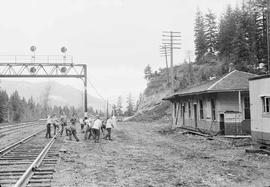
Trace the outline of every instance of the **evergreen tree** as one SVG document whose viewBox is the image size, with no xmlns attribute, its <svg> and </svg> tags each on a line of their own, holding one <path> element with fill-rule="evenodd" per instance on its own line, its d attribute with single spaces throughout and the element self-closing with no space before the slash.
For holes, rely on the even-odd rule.
<svg viewBox="0 0 270 187">
<path fill-rule="evenodd" d="M 6 92 L 7 91 L 0 91 L 0 123 L 5 122 L 3 121 L 7 121 L 8 115 L 8 96 Z"/>
<path fill-rule="evenodd" d="M 207 44 L 205 31 L 205 27 L 204 18 L 202 13 L 198 8 L 197 10 L 195 22 L 195 29 L 194 27 L 195 35 L 195 48 L 196 62 L 198 63 L 203 56 L 207 51 Z"/>
<path fill-rule="evenodd" d="M 117 102 L 117 109 L 116 110 L 117 116 L 122 116 L 123 114 L 122 107 L 123 109 L 122 104 L 122 98 L 123 97 L 119 96 Z"/>
<path fill-rule="evenodd" d="M 187 84 L 193 84 L 195 81 L 194 72 L 193 65 L 194 64 L 190 63 L 188 65 L 188 75 L 187 75 L 189 79 L 189 83 Z"/>
<path fill-rule="evenodd" d="M 127 116 L 132 116 L 134 113 L 134 103 L 131 93 L 130 93 L 127 98 L 127 108 L 126 112 Z"/>
<path fill-rule="evenodd" d="M 237 18 L 236 31 L 233 41 L 233 49 L 232 54 L 233 58 L 232 61 L 237 69 L 239 70 L 252 72 L 256 67 L 255 67 L 258 61 L 257 57 L 256 56 L 256 41 L 255 22 L 254 22 L 252 13 L 251 13 L 246 10 L 244 4 L 241 10 L 237 9 L 235 10 L 236 18 Z"/>
<path fill-rule="evenodd" d="M 112 106 L 112 114 L 115 115 L 116 115 L 117 107 L 114 103 Z"/>
<path fill-rule="evenodd" d="M 49 99 L 51 92 L 51 86 L 52 85 L 48 84 L 45 89 L 42 97 L 43 111 L 43 115 L 45 118 L 48 114 L 52 113 L 50 106 L 49 108 L 50 97 Z"/>
<path fill-rule="evenodd" d="M 16 121 L 17 122 L 21 120 L 23 113 L 23 111 L 21 103 L 20 98 L 17 91 L 16 91 L 11 95 L 10 100 L 11 117 L 12 121 Z"/>
<path fill-rule="evenodd" d="M 69 109 L 68 106 L 64 106 L 63 108 L 63 112 L 67 117 L 71 117 L 71 114 Z"/>
<path fill-rule="evenodd" d="M 226 58 L 226 61 L 230 61 L 232 52 L 233 52 L 233 41 L 235 37 L 236 33 L 237 21 L 236 16 L 231 7 L 229 6 L 228 5 L 226 12 L 222 17 L 220 21 L 219 27 L 219 31 L 217 37 L 217 49 L 219 52 L 221 57 Z"/>
<path fill-rule="evenodd" d="M 134 112 L 137 112 L 140 106 L 142 105 L 143 101 L 143 95 L 141 92 L 135 106 Z"/>
<path fill-rule="evenodd" d="M 152 76 L 152 70 L 149 64 L 145 67 L 144 72 L 145 76 L 143 77 L 147 80 L 151 80 L 150 79 Z"/>
<path fill-rule="evenodd" d="M 249 11 L 252 12 L 253 16 L 253 21 L 255 22 L 255 26 L 253 26 L 253 29 L 255 29 L 256 36 L 255 38 L 256 42 L 256 46 L 255 52 L 256 50 L 256 56 L 258 60 L 258 64 L 261 63 L 262 63 L 267 66 L 267 24 L 266 20 L 267 12 L 267 0 L 252 0 L 254 1 L 249 1 L 247 6 L 249 7 Z"/>
<path fill-rule="evenodd" d="M 208 12 L 205 16 L 205 35 L 206 39 L 207 49 L 209 53 L 214 54 L 214 53 L 216 50 L 217 39 L 217 35 L 218 29 L 217 31 L 216 15 L 210 10 L 208 10 Z"/>
</svg>

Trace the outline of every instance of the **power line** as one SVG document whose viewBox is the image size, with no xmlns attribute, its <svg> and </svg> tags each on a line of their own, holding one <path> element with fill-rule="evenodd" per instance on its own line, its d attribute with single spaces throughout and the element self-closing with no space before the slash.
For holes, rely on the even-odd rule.
<svg viewBox="0 0 270 187">
<path fill-rule="evenodd" d="M 160 49 L 160 53 L 162 57 L 163 55 L 165 58 L 166 68 L 167 72 L 166 70 L 167 74 L 167 80 L 168 86 L 170 82 L 169 77 L 169 72 L 168 61 L 167 56 L 168 58 L 168 50 L 166 45 L 162 45 Z"/>
<path fill-rule="evenodd" d="M 171 86 L 173 90 L 174 88 L 174 75 L 173 58 L 173 50 L 176 49 L 181 49 L 181 42 L 180 44 L 181 38 L 181 32 L 171 31 L 163 31 L 162 36 L 162 44 L 165 48 L 166 50 L 167 46 L 170 50 L 169 53 L 170 51 L 171 68 Z M 167 54 L 166 57 L 167 59 Z"/>
<path fill-rule="evenodd" d="M 102 96 L 98 90 L 94 85 L 88 78 L 87 80 L 90 85 L 94 90 L 99 97 L 104 100 L 105 103 L 106 101 L 106 107 L 107 107 L 105 111 L 106 111 L 106 115 L 108 118 L 108 109 L 109 105 L 111 107 L 113 106 L 109 103 L 108 99 L 104 99 L 106 98 Z"/>
<path fill-rule="evenodd" d="M 94 90 L 99 97 L 105 101 L 107 100 L 101 95 L 97 89 L 88 78 L 87 80 L 90 85 Z"/>
</svg>

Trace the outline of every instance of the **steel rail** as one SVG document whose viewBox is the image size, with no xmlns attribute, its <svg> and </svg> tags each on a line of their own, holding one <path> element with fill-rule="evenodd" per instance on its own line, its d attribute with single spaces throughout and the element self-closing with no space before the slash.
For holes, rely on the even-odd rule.
<svg viewBox="0 0 270 187">
<path fill-rule="evenodd" d="M 45 129 L 41 129 L 43 130 L 40 130 L 36 132 L 25 138 L 22 138 L 24 139 L 17 141 L 19 142 L 14 143 L 11 145 L 1 150 L 0 151 L 0 157 L 4 155 L 3 154 L 7 152 L 13 148 L 25 142 L 31 138 L 35 136 L 43 131 L 45 131 Z"/>
<path fill-rule="evenodd" d="M 47 119 L 37 119 L 39 120 L 29 121 L 18 123 L 8 124 L 7 122 L 7 125 L 0 125 L 0 129 L 2 129 L 6 128 L 19 126 L 28 124 L 33 123 L 44 121 Z"/>
<path fill-rule="evenodd" d="M 58 132 L 50 141 L 45 147 L 35 160 L 25 172 L 17 182 L 14 186 L 15 187 L 22 187 L 26 186 L 32 176 L 37 168 L 38 168 L 45 157 L 53 144 L 54 144 L 55 141 L 57 136 L 58 136 Z"/>
<path fill-rule="evenodd" d="M 38 125 L 34 123 L 35 124 L 28 124 L 17 126 L 10 128 L 8 128 L 0 129 L 0 134 L 2 134 L 8 132 L 17 130 L 23 128 L 33 126 L 38 126 Z"/>
<path fill-rule="evenodd" d="M 24 125 L 30 123 L 34 123 L 32 122 L 25 122 L 21 123 L 18 123 L 6 125 L 4 125 L 2 126 L 1 124 L 0 129 L 2 129 L 12 127 L 14 127 Z"/>
</svg>

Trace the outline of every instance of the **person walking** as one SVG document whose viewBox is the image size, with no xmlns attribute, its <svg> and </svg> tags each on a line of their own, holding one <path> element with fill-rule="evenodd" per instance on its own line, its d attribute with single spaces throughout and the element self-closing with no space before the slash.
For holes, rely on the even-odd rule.
<svg viewBox="0 0 270 187">
<path fill-rule="evenodd" d="M 98 143 L 100 138 L 100 130 L 102 123 L 102 121 L 101 121 L 99 116 L 98 115 L 96 120 L 95 120 L 92 128 L 95 136 L 94 139 L 95 139 L 95 143 Z"/>
<path fill-rule="evenodd" d="M 112 125 L 113 123 L 114 128 L 117 128 L 116 124 L 117 126 L 116 122 L 117 122 L 115 115 L 113 115 L 111 119 L 112 121 Z"/>
<path fill-rule="evenodd" d="M 89 118 L 88 123 L 89 128 L 89 132 L 88 139 L 92 138 L 90 137 L 92 136 L 94 140 L 95 135 L 94 137 L 93 126 L 94 122 L 94 118 Z"/>
<path fill-rule="evenodd" d="M 94 138 L 93 132 L 93 128 L 92 130 L 93 124 L 93 118 L 89 117 L 86 121 L 86 129 L 84 139 L 86 140 L 91 138 L 92 135 Z"/>
<path fill-rule="evenodd" d="M 72 135 L 76 140 L 78 143 L 79 139 L 76 134 L 77 134 L 76 127 L 76 120 L 74 120 L 73 118 L 70 120 L 71 124 L 69 128 L 70 130 L 69 136 L 69 140 L 72 140 Z"/>
<path fill-rule="evenodd" d="M 50 115 L 49 115 L 47 119 L 46 128 L 46 133 L 45 138 L 52 138 L 51 135 L 51 131 L 52 119 Z"/>
<path fill-rule="evenodd" d="M 90 118 L 86 119 L 88 118 L 86 116 L 84 122 L 85 122 L 86 128 L 84 134 L 85 132 L 84 139 L 85 141 L 87 139 L 87 137 L 89 130 L 89 122 Z"/>
<path fill-rule="evenodd" d="M 54 114 L 52 120 L 53 120 L 54 134 L 54 136 L 59 128 L 59 124 L 56 114 Z"/>
<path fill-rule="evenodd" d="M 62 115 L 60 118 L 61 126 L 60 134 L 62 137 L 63 133 L 63 132 L 65 128 L 67 125 L 66 115 Z M 66 134 L 67 136 L 67 131 Z"/>
<path fill-rule="evenodd" d="M 79 121 L 81 129 L 81 132 L 83 132 L 84 126 L 84 119 L 80 118 Z"/>
<path fill-rule="evenodd" d="M 113 122 L 111 118 L 109 118 L 106 123 L 106 127 L 107 133 L 105 137 L 103 138 L 107 140 L 109 138 L 110 141 L 112 141 L 111 136 L 111 129 L 114 128 Z"/>
</svg>

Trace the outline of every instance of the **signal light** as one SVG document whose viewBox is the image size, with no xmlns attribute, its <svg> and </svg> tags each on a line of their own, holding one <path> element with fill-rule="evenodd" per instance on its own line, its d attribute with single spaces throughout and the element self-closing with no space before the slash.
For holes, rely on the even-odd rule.
<svg viewBox="0 0 270 187">
<path fill-rule="evenodd" d="M 65 73 L 67 70 L 67 68 L 65 67 L 63 67 L 59 70 L 63 73 Z"/>
<path fill-rule="evenodd" d="M 36 72 L 36 68 L 35 67 L 31 67 L 30 70 L 31 73 L 35 73 Z"/>
</svg>

